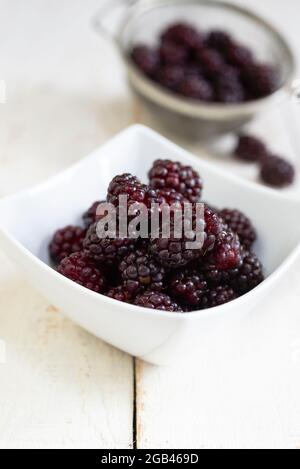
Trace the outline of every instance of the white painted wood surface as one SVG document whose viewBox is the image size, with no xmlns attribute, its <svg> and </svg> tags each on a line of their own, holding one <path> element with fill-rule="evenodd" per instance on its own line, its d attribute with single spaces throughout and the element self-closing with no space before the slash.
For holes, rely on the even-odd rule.
<svg viewBox="0 0 300 469">
<path fill-rule="evenodd" d="M 0 106 L 0 197 L 43 180 L 76 161 L 121 129 L 135 121 L 148 122 L 144 113 L 131 99 L 124 80 L 124 70 L 113 47 L 100 39 L 90 30 L 89 21 L 102 0 L 62 0 L 58 2 L 43 0 L 0 0 L 0 79 L 5 79 L 7 86 L 7 103 Z M 186 448 L 300 447 L 300 330 L 299 297 L 300 261 L 274 294 L 241 325 L 234 343 L 227 344 L 221 336 L 219 350 L 209 350 L 206 357 L 194 357 L 171 368 L 155 368 L 138 361 L 136 370 L 137 396 L 137 447 Z M 133 446 L 133 359 L 87 334 L 58 313 L 31 289 L 1 254 L 0 259 L 0 397 L 0 447 L 129 448 Z M 279 108 L 252 125 L 263 136 L 273 148 L 285 154 L 299 165 L 297 128 L 298 110 Z M 295 49 L 299 48 L 298 29 L 300 6 L 293 0 L 239 1 L 256 9 L 276 23 L 288 36 Z M 228 157 L 219 157 L 210 150 L 193 147 L 195 152 L 248 179 L 256 178 L 256 169 L 235 163 Z M 288 194 L 293 197 L 300 197 L 299 184 Z"/>
</svg>

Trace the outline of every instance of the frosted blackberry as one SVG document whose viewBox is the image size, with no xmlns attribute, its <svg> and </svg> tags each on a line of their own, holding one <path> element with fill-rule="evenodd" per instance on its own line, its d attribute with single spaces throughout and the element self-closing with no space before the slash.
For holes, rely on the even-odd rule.
<svg viewBox="0 0 300 469">
<path fill-rule="evenodd" d="M 54 235 L 50 243 L 49 248 L 49 253 L 52 261 L 57 264 L 63 259 L 68 256 L 74 253 L 82 250 L 83 241 L 86 233 L 86 230 L 80 227 L 70 225 L 66 227 L 58 230 Z"/>
<path fill-rule="evenodd" d="M 98 268 L 94 262 L 83 252 L 78 252 L 80 253 L 75 253 L 68 257 L 62 260 L 60 264 L 57 269 L 58 272 L 73 281 L 80 285 L 97 293 L 102 293 L 105 291 L 107 282 L 102 270 Z"/>
<path fill-rule="evenodd" d="M 163 311 L 174 312 L 183 312 L 182 308 L 176 303 L 167 295 L 161 292 L 157 292 L 147 291 L 137 296 L 134 302 L 135 305 L 138 306 L 150 309 Z"/>
<path fill-rule="evenodd" d="M 233 232 L 237 234 L 242 245 L 248 250 L 249 250 L 257 238 L 256 231 L 252 223 L 248 217 L 238 210 L 224 209 L 218 213 L 225 223 Z"/>
<path fill-rule="evenodd" d="M 123 258 L 123 259 L 119 265 L 119 270 L 126 290 L 135 295 L 140 292 L 146 289 L 150 289 L 153 291 L 159 291 L 163 289 L 163 284 L 165 276 L 165 270 L 146 250 L 140 249 Z"/>
<path fill-rule="evenodd" d="M 185 166 L 178 162 L 174 162 L 169 160 L 156 160 L 149 173 L 150 186 L 155 189 L 173 189 L 191 202 L 194 203 L 199 201 L 202 194 L 203 183 L 199 174 L 189 166 Z"/>
</svg>

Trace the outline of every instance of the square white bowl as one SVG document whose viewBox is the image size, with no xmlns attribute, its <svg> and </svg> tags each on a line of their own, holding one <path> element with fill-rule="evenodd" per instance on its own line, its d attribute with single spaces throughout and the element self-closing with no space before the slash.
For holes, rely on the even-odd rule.
<svg viewBox="0 0 300 469">
<path fill-rule="evenodd" d="M 222 334 L 228 333 L 269 291 L 284 274 L 300 253 L 300 202 L 288 199 L 269 189 L 245 182 L 220 170 L 185 151 L 154 132 L 142 126 L 136 125 L 126 130 L 71 168 L 35 188 L 1 200 L 0 205 L 0 247 L 20 266 L 27 278 L 49 301 L 82 327 L 109 343 L 133 355 L 155 364 L 165 364 L 200 347 L 204 349 L 213 344 L 218 332 Z M 153 311 L 121 303 L 83 288 L 60 275 L 48 265 L 48 244 L 51 236 L 55 230 L 67 224 L 79 222 L 82 214 L 92 202 L 105 197 L 107 187 L 113 176 L 125 172 L 131 172 L 146 182 L 147 171 L 156 158 L 167 158 L 194 166 L 200 172 L 205 182 L 204 199 L 215 206 L 239 208 L 248 214 L 254 222 L 259 234 L 259 241 L 254 248 L 264 263 L 267 276 L 265 282 L 246 295 L 228 304 L 209 310 L 184 314 Z"/>
</svg>

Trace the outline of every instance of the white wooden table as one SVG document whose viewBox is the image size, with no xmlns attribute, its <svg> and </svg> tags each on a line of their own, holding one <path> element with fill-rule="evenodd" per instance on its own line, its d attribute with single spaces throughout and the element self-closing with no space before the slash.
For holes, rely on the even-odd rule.
<svg viewBox="0 0 300 469">
<path fill-rule="evenodd" d="M 206 358 L 196 356 L 171 368 L 157 368 L 133 359 L 88 334 L 65 318 L 34 291 L 1 253 L 0 260 L 0 448 L 162 448 L 300 448 L 300 261 L 283 281 L 275 293 L 241 325 L 238 339 L 235 344 L 220 343 L 220 350 L 212 350 Z M 0 0 L 0 78 L 7 82 L 7 103 L 0 105 L 0 197 L 42 181 L 73 163 L 126 126 L 138 120 L 147 123 L 147 119 L 131 99 L 124 80 L 124 70 L 112 46 L 96 37 L 90 29 L 89 21 L 102 0 L 63 0 L 52 2 L 45 0 Z M 300 142 L 297 138 L 297 111 L 289 104 L 276 110 L 253 125 L 275 149 L 285 154 L 300 166 Z M 239 2 L 254 7 L 283 29 L 295 48 L 299 48 L 298 27 L 300 5 L 294 0 L 250 0 Z M 254 170 L 196 147 L 192 150 L 231 171 L 239 172 L 242 178 L 255 178 Z M 300 197 L 300 184 L 288 192 L 291 197 Z M 136 428 L 132 427 L 136 415 Z"/>
</svg>

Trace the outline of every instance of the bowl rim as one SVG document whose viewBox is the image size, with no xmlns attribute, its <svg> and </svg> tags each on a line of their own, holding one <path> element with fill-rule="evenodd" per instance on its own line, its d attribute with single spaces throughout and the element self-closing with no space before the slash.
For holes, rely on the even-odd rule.
<svg viewBox="0 0 300 469">
<path fill-rule="evenodd" d="M 253 290 L 242 296 L 226 304 L 204 310 L 199 310 L 185 313 L 169 312 L 144 308 L 135 305 L 119 302 L 104 295 L 96 293 L 81 286 L 66 278 L 60 274 L 48 264 L 40 259 L 28 249 L 15 237 L 7 230 L 2 227 L 0 222 L 0 237 L 13 246 L 23 257 L 28 259 L 56 280 L 75 289 L 85 295 L 88 295 L 95 300 L 125 309 L 129 312 L 134 310 L 151 316 L 179 319 L 183 320 L 188 319 L 196 319 L 200 317 L 208 317 L 218 316 L 227 310 L 232 309 L 232 305 L 237 306 L 241 306 L 253 297 L 256 297 L 261 291 L 270 289 L 274 283 L 294 262 L 300 254 L 300 241 L 283 262 L 263 282 Z M 199 159 L 189 151 L 182 148 L 153 130 L 137 123 L 127 128 L 91 153 L 86 157 L 43 182 L 31 188 L 20 191 L 12 195 L 7 196 L 0 200 L 0 213 L 1 211 L 1 206 L 10 203 L 15 203 L 15 200 L 25 196 L 33 196 L 40 191 L 47 189 L 47 186 L 51 186 L 55 181 L 70 175 L 75 171 L 79 169 L 90 161 L 98 157 L 99 151 L 105 151 L 105 147 L 111 145 L 117 140 L 128 134 L 141 134 L 156 140 L 158 142 L 180 151 L 184 160 L 190 162 L 196 166 L 199 166 Z M 249 189 L 271 196 L 276 200 L 285 200 L 286 203 L 294 204 L 300 207 L 300 201 L 278 193 L 274 190 L 266 187 L 261 187 L 252 182 L 242 180 L 237 176 L 218 168 L 206 161 L 201 160 L 200 164 L 206 167 L 225 178 Z"/>
<path fill-rule="evenodd" d="M 231 104 L 207 103 L 181 97 L 157 84 L 143 74 L 133 62 L 128 52 L 123 46 L 121 37 L 130 22 L 135 18 L 152 10 L 160 6 L 176 4 L 182 3 L 182 0 L 153 0 L 144 5 L 139 1 L 133 3 L 128 9 L 127 14 L 121 23 L 115 41 L 123 59 L 129 71 L 132 81 L 139 89 L 143 89 L 142 93 L 151 99 L 175 112 L 193 117 L 202 117 L 215 120 L 244 115 L 254 112 L 268 105 L 274 105 L 283 100 L 289 91 L 296 72 L 296 59 L 293 50 L 284 36 L 270 21 L 265 19 L 248 8 L 222 0 L 187 0 L 191 4 L 196 4 L 209 6 L 227 10 L 241 15 L 264 28 L 271 35 L 272 35 L 285 51 L 287 59 L 289 71 L 280 87 L 271 94 L 265 97 L 242 103 Z"/>
</svg>

